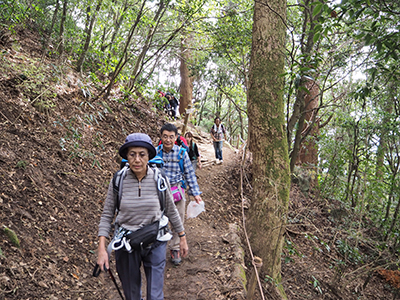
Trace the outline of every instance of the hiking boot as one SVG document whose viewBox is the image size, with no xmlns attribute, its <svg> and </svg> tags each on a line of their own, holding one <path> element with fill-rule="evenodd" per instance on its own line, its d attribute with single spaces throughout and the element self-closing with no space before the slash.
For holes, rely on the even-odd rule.
<svg viewBox="0 0 400 300">
<path fill-rule="evenodd" d="M 178 250 L 172 250 L 170 251 L 171 257 L 171 262 L 176 266 L 180 264 L 181 262 L 180 251 Z"/>
<path fill-rule="evenodd" d="M 223 162 L 223 160 L 220 160 L 220 164 L 224 163 Z"/>
</svg>

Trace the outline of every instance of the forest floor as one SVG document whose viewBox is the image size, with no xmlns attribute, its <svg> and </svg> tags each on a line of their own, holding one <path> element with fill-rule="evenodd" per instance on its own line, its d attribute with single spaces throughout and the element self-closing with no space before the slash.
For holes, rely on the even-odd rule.
<svg viewBox="0 0 400 300">
<path fill-rule="evenodd" d="M 50 109 L 36 104 L 40 93 L 32 93 L 32 84 L 39 74 L 23 72 L 40 63 L 40 45 L 34 33 L 22 30 L 0 41 L 0 92 L 0 299 L 47 299 L 51 300 L 72 299 L 120 299 L 113 282 L 104 272 L 97 278 L 91 276 L 97 256 L 97 228 L 109 180 L 119 167 L 115 160 L 116 152 L 129 132 L 147 132 L 155 143 L 158 139 L 158 132 L 165 120 L 165 116 L 147 104 L 142 97 L 122 103 L 120 93 L 114 92 L 107 102 L 88 97 L 81 82 L 94 94 L 98 91 L 70 67 L 63 67 L 63 72 L 57 73 L 50 67 L 41 75 L 53 78 L 56 95 Z M 372 226 L 358 226 L 359 220 L 338 202 L 319 199 L 317 191 L 312 189 L 307 193 L 302 192 L 293 184 L 291 191 L 286 240 L 282 257 L 282 285 L 289 299 L 396 299 L 400 286 L 394 270 L 383 270 L 381 266 L 392 267 L 393 258 L 377 251 L 371 241 L 376 233 Z M 207 210 L 195 218 L 185 220 L 190 255 L 177 267 L 167 261 L 164 292 L 166 300 L 188 299 L 245 299 L 246 293 L 240 272 L 240 266 L 244 268 L 248 279 L 252 270 L 249 253 L 243 231 L 242 202 L 239 191 L 242 152 L 224 145 L 224 164 L 213 164 L 214 156 L 209 134 L 191 126 L 207 166 L 197 172 L 198 181 Z M 273 283 L 262 272 L 260 276 L 265 299 L 277 299 Z M 19 239 L 19 248 L 6 233 L 5 228 L 11 229 Z M 251 161 L 247 156 L 245 165 L 246 178 L 251 179 Z M 244 194 L 250 200 L 251 184 L 245 179 Z M 58 61 L 47 58 L 44 65 L 56 65 Z M 359 238 L 355 241 L 349 229 L 356 229 Z M 259 292 L 254 299 L 263 299 Z M 112 259 L 111 265 L 115 276 L 115 267 Z"/>
</svg>

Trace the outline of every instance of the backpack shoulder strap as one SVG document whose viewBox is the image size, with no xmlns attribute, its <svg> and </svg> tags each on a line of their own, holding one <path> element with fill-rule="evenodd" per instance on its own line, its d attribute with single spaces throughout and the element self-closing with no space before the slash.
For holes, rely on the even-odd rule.
<svg viewBox="0 0 400 300">
<path fill-rule="evenodd" d="M 162 157 L 158 153 L 155 157 L 148 161 L 148 165 L 151 167 L 156 167 L 162 169 L 164 165 L 164 161 Z"/>
<path fill-rule="evenodd" d="M 183 188 L 186 189 L 186 182 L 184 178 L 184 158 L 185 154 L 187 151 L 187 149 L 181 146 L 178 155 L 179 160 L 178 162 L 180 169 L 181 172 L 183 177 L 183 180 L 181 181 L 182 185 Z"/>
<path fill-rule="evenodd" d="M 182 173 L 184 173 L 184 166 L 183 166 L 185 151 L 186 153 L 187 149 L 183 147 L 180 147 L 179 154 L 178 152 L 179 164 L 180 168 Z"/>
<path fill-rule="evenodd" d="M 156 167 L 150 166 L 154 172 L 154 180 L 156 181 L 158 196 L 159 198 L 161 211 L 164 212 L 165 208 L 165 192 L 167 188 L 166 180 L 166 176 L 164 172 L 160 169 Z M 125 165 L 125 167 L 115 173 L 113 177 L 113 184 L 114 200 L 116 204 L 116 213 L 118 214 L 120 207 L 120 191 L 122 184 L 123 179 L 129 167 Z"/>
<path fill-rule="evenodd" d="M 159 199 L 160 204 L 160 208 L 162 212 L 163 213 L 165 209 L 165 198 L 166 200 L 165 192 L 167 188 L 166 180 L 166 176 L 164 171 L 163 170 L 156 167 L 151 167 L 154 172 L 154 179 L 156 182 L 157 187 L 157 191 Z"/>
<path fill-rule="evenodd" d="M 127 169 L 128 171 L 129 166 L 127 165 L 125 165 L 125 166 L 114 174 L 112 183 L 113 183 L 114 203 L 116 203 L 116 210 L 117 214 L 118 214 L 120 207 L 120 190 L 122 181 L 125 176 Z"/>
<path fill-rule="evenodd" d="M 163 150 L 163 145 L 161 144 L 156 147 L 156 151 L 157 155 L 159 155 L 162 159 L 162 152 L 163 154 L 162 148 Z"/>
</svg>

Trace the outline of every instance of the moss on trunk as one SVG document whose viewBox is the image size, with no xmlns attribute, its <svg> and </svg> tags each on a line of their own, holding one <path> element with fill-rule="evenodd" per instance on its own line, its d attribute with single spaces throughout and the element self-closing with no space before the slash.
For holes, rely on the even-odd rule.
<svg viewBox="0 0 400 300">
<path fill-rule="evenodd" d="M 280 0 L 269 1 L 269 7 L 256 2 L 254 12 L 253 39 L 250 72 L 250 84 L 248 98 L 249 132 L 250 148 L 253 154 L 253 199 L 249 214 L 248 225 L 251 244 L 255 254 L 263 259 L 262 271 L 270 275 L 279 286 L 281 279 L 281 256 L 289 197 L 290 182 L 289 162 L 285 124 L 283 90 L 284 82 L 282 75 L 284 71 L 285 20 L 286 16 L 286 1 Z M 286 297 L 281 287 L 279 290 L 282 298 Z"/>
</svg>

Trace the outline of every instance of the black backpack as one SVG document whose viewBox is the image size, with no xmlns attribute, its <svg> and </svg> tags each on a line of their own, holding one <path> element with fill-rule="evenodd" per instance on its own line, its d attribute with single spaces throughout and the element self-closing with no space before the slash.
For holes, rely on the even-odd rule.
<svg viewBox="0 0 400 300">
<path fill-rule="evenodd" d="M 180 135 L 178 135 L 176 142 L 176 144 L 180 147 L 181 147 L 185 148 L 187 152 L 189 152 L 189 148 L 188 145 L 185 144 L 182 140 Z"/>
</svg>

